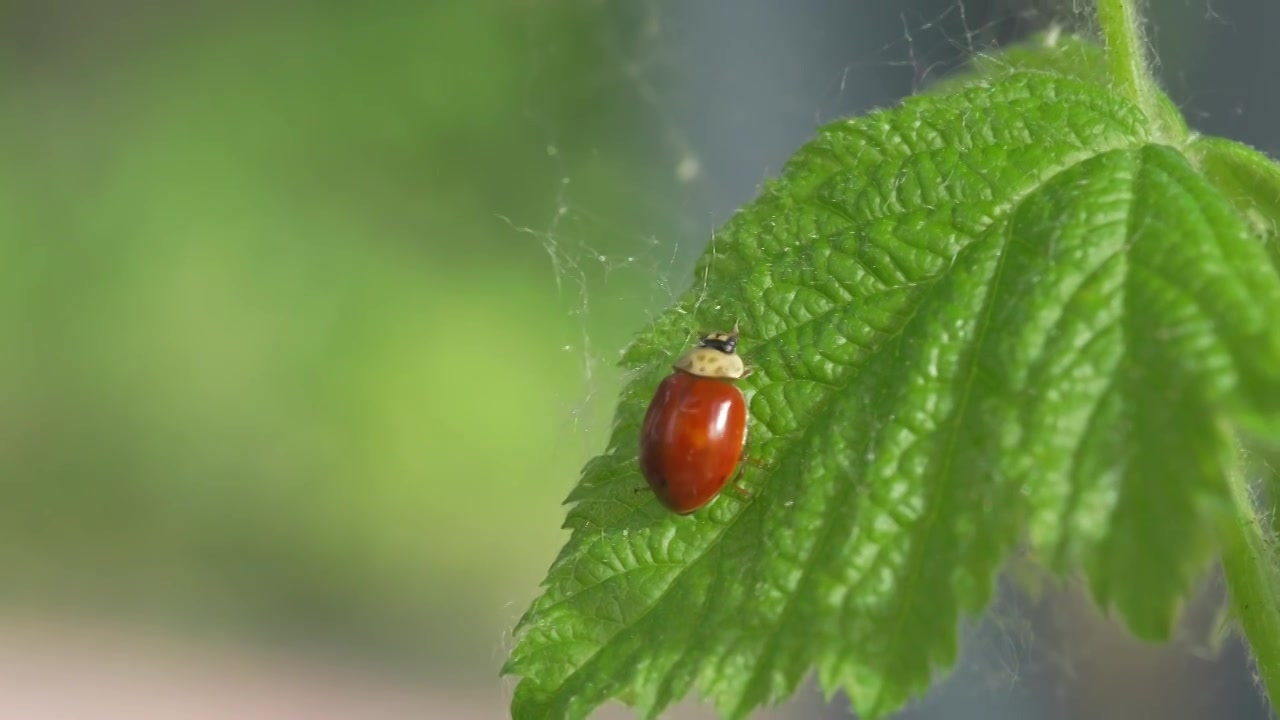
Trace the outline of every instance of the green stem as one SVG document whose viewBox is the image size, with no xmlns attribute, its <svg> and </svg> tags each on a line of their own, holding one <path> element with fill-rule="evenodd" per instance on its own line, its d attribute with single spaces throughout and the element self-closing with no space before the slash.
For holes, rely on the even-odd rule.
<svg viewBox="0 0 1280 720">
<path fill-rule="evenodd" d="M 1111 76 L 1118 92 L 1135 103 L 1153 124 L 1154 136 L 1164 141 L 1180 144 L 1187 139 L 1188 132 L 1181 115 L 1160 89 L 1151 73 L 1145 50 L 1141 15 L 1137 8 L 1137 0 L 1097 0 L 1098 22 L 1106 49 Z"/>
<path fill-rule="evenodd" d="M 1238 512 L 1224 539 L 1222 561 L 1234 613 L 1251 648 L 1259 677 L 1274 705 L 1280 698 L 1280 560 L 1264 519 L 1257 515 L 1254 498 L 1242 472 L 1233 472 L 1231 481 L 1233 500 Z"/>
<path fill-rule="evenodd" d="M 1147 110 L 1144 103 L 1155 89 L 1154 83 L 1148 73 L 1139 14 L 1132 0 L 1098 0 L 1098 20 L 1106 47 L 1112 76 L 1120 92 Z"/>
</svg>

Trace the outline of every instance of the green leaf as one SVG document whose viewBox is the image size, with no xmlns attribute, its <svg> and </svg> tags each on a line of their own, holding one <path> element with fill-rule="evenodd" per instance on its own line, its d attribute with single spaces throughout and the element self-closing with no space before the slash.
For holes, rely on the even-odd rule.
<svg viewBox="0 0 1280 720">
<path fill-rule="evenodd" d="M 1096 597 L 1143 637 L 1166 638 L 1189 585 L 1209 562 L 1231 512 L 1232 422 L 1280 438 L 1280 282 L 1245 221 L 1176 149 L 1152 142 L 1143 112 L 1096 83 L 1031 69 L 976 80 L 945 94 L 912 98 L 896 109 L 833 124 L 795 155 L 782 174 L 718 233 L 698 272 L 701 283 L 637 339 L 622 361 L 635 374 L 621 396 L 610 447 L 589 464 L 569 499 L 571 538 L 549 571 L 544 592 L 525 616 L 505 672 L 523 676 L 512 703 L 515 719 L 581 717 L 613 697 L 651 717 L 696 688 L 730 718 L 788 697 L 813 667 L 827 692 L 845 689 L 862 718 L 879 718 L 900 708 L 956 659 L 959 620 L 986 607 L 997 571 L 1025 540 L 1057 571 L 1085 568 Z M 643 487 L 635 459 L 640 419 L 657 384 L 697 330 L 731 326 L 743 324 L 742 348 L 757 372 L 741 384 L 751 400 L 751 454 L 766 466 L 744 472 L 754 498 L 745 503 L 727 494 L 691 517 L 669 515 Z"/>
<path fill-rule="evenodd" d="M 1239 143 L 1219 138 L 1203 137 L 1195 139 L 1188 151 L 1201 171 L 1233 204 L 1268 246 L 1273 262 L 1280 268 L 1280 245 L 1277 241 L 1277 235 L 1280 231 L 1280 166 L 1257 151 Z"/>
<path fill-rule="evenodd" d="M 1272 693 L 1280 674 L 1280 552 L 1273 526 L 1255 510 L 1262 504 L 1241 474 L 1236 473 L 1231 484 L 1238 512 L 1237 520 L 1228 526 L 1223 540 L 1222 563 L 1225 575 L 1230 581 L 1231 614 L 1249 639 L 1257 674 Z"/>
<path fill-rule="evenodd" d="M 1029 37 L 1023 42 L 997 52 L 977 54 L 963 72 L 938 80 L 927 88 L 927 93 L 938 94 L 955 91 L 976 83 L 991 82 L 1015 73 L 1042 72 L 1097 85 L 1110 92 L 1115 84 L 1106 51 L 1091 38 L 1065 32 L 1059 25 Z M 1175 104 L 1149 78 L 1140 83 L 1145 100 L 1156 115 L 1161 128 L 1168 136 L 1165 141 L 1182 143 L 1190 133 Z"/>
</svg>

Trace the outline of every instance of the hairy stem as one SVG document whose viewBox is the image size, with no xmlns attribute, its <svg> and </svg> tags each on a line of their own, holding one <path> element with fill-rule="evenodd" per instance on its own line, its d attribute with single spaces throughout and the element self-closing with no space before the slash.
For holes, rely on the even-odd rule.
<svg viewBox="0 0 1280 720">
<path fill-rule="evenodd" d="M 1242 473 L 1232 473 L 1232 494 L 1238 515 L 1224 538 L 1222 562 L 1231 597 L 1232 608 L 1252 651 L 1259 677 L 1273 705 L 1280 697 L 1280 560 L 1264 519 L 1258 515 L 1253 495 Z"/>
<path fill-rule="evenodd" d="M 1139 106 L 1154 126 L 1155 134 L 1160 139 L 1178 144 L 1186 138 L 1188 133 L 1181 115 L 1159 88 L 1151 73 L 1145 50 L 1145 42 L 1142 30 L 1142 18 L 1137 6 L 1138 0 L 1097 0 L 1098 22 L 1107 51 L 1109 69 L 1118 92 Z"/>
<path fill-rule="evenodd" d="M 1154 89 L 1154 83 L 1148 72 L 1147 60 L 1144 52 L 1140 17 L 1133 0 L 1098 0 L 1098 19 L 1108 54 L 1108 60 L 1113 79 L 1122 94 L 1141 105 Z"/>
</svg>

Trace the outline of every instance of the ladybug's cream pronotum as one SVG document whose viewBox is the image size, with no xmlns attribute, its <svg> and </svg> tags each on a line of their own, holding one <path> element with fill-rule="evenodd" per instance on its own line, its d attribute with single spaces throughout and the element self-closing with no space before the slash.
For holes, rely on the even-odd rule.
<svg viewBox="0 0 1280 720">
<path fill-rule="evenodd" d="M 649 485 L 663 505 L 679 514 L 692 513 L 710 502 L 733 476 L 741 460 L 747 437 L 747 402 L 733 382 L 751 374 L 736 351 L 738 332 L 735 326 L 734 332 L 705 334 L 698 344 L 683 354 L 674 365 L 674 372 L 660 384 L 649 406 L 642 428 L 639 458 L 641 469 Z"/>
</svg>

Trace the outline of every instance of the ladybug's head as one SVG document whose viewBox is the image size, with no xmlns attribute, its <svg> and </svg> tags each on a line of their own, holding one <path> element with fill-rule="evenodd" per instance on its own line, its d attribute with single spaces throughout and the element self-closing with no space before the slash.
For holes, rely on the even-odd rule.
<svg viewBox="0 0 1280 720">
<path fill-rule="evenodd" d="M 720 332 L 705 334 L 701 336 L 698 347 L 713 349 L 726 354 L 735 354 L 739 334 L 736 328 L 731 332 Z"/>
</svg>

